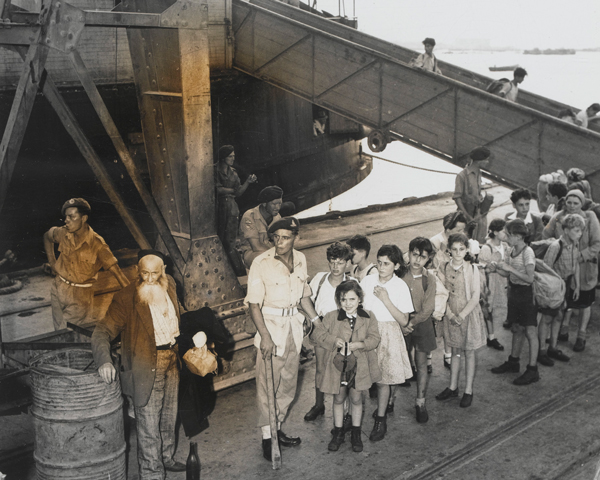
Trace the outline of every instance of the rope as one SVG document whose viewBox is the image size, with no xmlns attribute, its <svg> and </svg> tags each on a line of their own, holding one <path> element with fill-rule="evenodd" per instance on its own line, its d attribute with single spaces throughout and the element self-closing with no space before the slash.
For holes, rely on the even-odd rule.
<svg viewBox="0 0 600 480">
<path fill-rule="evenodd" d="M 370 154 L 366 154 L 373 158 L 401 166 L 404 166 L 410 168 L 436 173 L 452 175 L 457 175 L 456 173 L 452 172 L 442 171 L 415 166 L 394 161 L 385 158 Z"/>
</svg>

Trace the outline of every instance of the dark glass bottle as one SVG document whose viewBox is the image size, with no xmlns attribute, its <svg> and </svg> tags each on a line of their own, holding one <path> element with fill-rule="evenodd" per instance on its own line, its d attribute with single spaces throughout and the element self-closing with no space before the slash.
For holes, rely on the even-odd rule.
<svg viewBox="0 0 600 480">
<path fill-rule="evenodd" d="M 191 441 L 189 455 L 187 459 L 186 466 L 186 480 L 200 480 L 201 476 L 201 466 L 199 457 L 198 452 L 197 443 Z"/>
</svg>

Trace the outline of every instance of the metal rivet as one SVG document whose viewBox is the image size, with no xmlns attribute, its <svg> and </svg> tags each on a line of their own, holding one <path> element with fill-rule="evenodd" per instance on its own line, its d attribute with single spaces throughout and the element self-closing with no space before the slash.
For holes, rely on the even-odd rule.
<svg viewBox="0 0 600 480">
<path fill-rule="evenodd" d="M 209 275 L 210 272 L 207 270 L 206 269 L 204 273 L 206 274 L 204 275 Z"/>
<path fill-rule="evenodd" d="M 212 294 L 212 290 L 208 290 L 207 292 L 209 295 Z"/>
<path fill-rule="evenodd" d="M 190 278 L 191 274 L 190 276 L 190 273 L 187 273 L 186 276 L 188 278 Z"/>
<path fill-rule="evenodd" d="M 197 265 L 198 267 L 202 267 L 203 265 L 200 261 Z"/>
<path fill-rule="evenodd" d="M 221 261 L 222 259 L 222 257 L 221 256 L 217 256 L 216 259 L 217 261 Z"/>
<path fill-rule="evenodd" d="M 222 275 L 218 278 L 222 281 L 223 281 L 225 277 Z"/>
<path fill-rule="evenodd" d="M 216 268 L 212 271 L 214 271 L 214 273 L 218 273 L 219 269 L 218 271 L 218 268 Z"/>
<path fill-rule="evenodd" d="M 211 253 L 215 253 L 217 251 L 213 248 L 211 248 Z"/>
<path fill-rule="evenodd" d="M 202 255 L 206 255 L 206 250 L 204 250 L 202 251 L 201 252 Z"/>
</svg>

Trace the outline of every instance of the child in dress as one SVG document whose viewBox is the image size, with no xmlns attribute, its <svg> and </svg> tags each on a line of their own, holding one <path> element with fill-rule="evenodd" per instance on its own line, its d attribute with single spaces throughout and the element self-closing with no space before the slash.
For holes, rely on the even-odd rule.
<svg viewBox="0 0 600 480">
<path fill-rule="evenodd" d="M 378 401 L 378 410 L 370 437 L 370 441 L 379 441 L 383 439 L 387 430 L 386 419 L 386 414 L 393 411 L 393 393 L 391 387 L 403 383 L 413 375 L 402 330 L 408 324 L 409 314 L 414 310 L 409 288 L 401 278 L 407 271 L 401 250 L 395 245 L 382 245 L 377 254 L 377 265 L 378 275 L 367 275 L 360 284 L 365 293 L 365 308 L 374 313 L 377 319 L 381 341 L 377 350 L 378 361 L 382 377 L 377 383 Z M 388 405 L 390 398 L 392 403 Z"/>
<path fill-rule="evenodd" d="M 486 337 L 485 324 L 479 303 L 480 295 L 480 286 L 479 271 L 477 267 L 471 264 L 468 254 L 469 240 L 467 236 L 459 233 L 451 235 L 448 240 L 448 245 L 450 249 L 451 260 L 439 268 L 437 273 L 449 292 L 446 314 L 442 323 L 447 344 L 451 347 L 452 353 L 450 386 L 436 396 L 437 400 L 443 401 L 458 396 L 458 379 L 461 365 L 460 360 L 461 351 L 465 353 L 466 382 L 465 391 L 460 403 L 461 407 L 465 408 L 471 405 L 473 397 L 473 384 L 476 366 L 475 350 L 486 344 Z"/>
<path fill-rule="evenodd" d="M 486 319 L 488 330 L 488 335 L 487 346 L 502 351 L 504 348 L 495 337 L 494 331 L 494 324 L 505 324 L 507 317 L 507 279 L 495 271 L 495 268 L 488 266 L 493 262 L 503 262 L 508 251 L 507 238 L 504 230 L 506 223 L 504 220 L 498 218 L 491 221 L 488 230 L 488 238 L 485 244 L 481 248 L 478 260 L 481 266 L 485 268 L 485 272 L 488 282 L 488 308 L 492 316 Z"/>
<path fill-rule="evenodd" d="M 513 334 L 511 354 L 506 362 L 499 366 L 491 369 L 492 373 L 499 374 L 510 372 L 518 373 L 520 369 L 519 358 L 525 338 L 529 345 L 529 363 L 525 372 L 512 382 L 516 385 L 527 385 L 539 380 L 537 361 L 539 347 L 537 327 L 537 308 L 534 303 L 532 282 L 534 278 L 535 263 L 535 256 L 532 248 L 527 245 L 525 241 L 529 234 L 528 229 L 523 220 L 516 219 L 507 223 L 508 242 L 511 248 L 508 254 L 503 262 L 491 264 L 492 268 L 495 266 L 497 272 L 509 279 L 508 302 L 508 317 Z"/>
<path fill-rule="evenodd" d="M 325 350 L 324 363 L 325 367 L 318 390 L 324 393 L 334 394 L 333 410 L 334 426 L 332 439 L 328 446 L 328 450 L 336 452 L 344 441 L 346 431 L 344 427 L 344 402 L 349 395 L 351 405 L 350 409 L 352 418 L 351 443 L 354 452 L 361 452 L 363 448 L 361 437 L 361 424 L 363 408 L 362 395 L 374 382 L 380 381 L 381 375 L 375 350 L 380 340 L 377 320 L 372 313 L 364 310 L 361 305 L 364 298 L 363 290 L 355 280 L 347 280 L 338 285 L 335 291 L 335 299 L 339 309 L 330 312 L 325 315 L 322 322 L 317 322 L 313 335 L 319 346 Z M 348 385 L 341 385 L 341 373 L 334 364 L 334 358 L 339 349 L 344 349 L 347 342 L 348 350 L 356 356 L 356 374 Z"/>
</svg>

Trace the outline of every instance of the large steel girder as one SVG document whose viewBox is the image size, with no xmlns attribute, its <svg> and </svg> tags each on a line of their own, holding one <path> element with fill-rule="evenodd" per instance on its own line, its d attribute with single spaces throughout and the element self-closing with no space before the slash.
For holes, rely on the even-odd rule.
<svg viewBox="0 0 600 480">
<path fill-rule="evenodd" d="M 489 168 L 491 174 L 510 184 L 530 187 L 536 183 L 539 174 L 564 167 L 564 158 L 576 156 L 579 167 L 586 171 L 595 171 L 600 150 L 600 134 L 583 130 L 544 113 L 513 103 L 447 77 L 413 68 L 386 53 L 362 45 L 361 32 L 351 31 L 355 41 L 331 33 L 343 28 L 338 25 L 315 27 L 259 6 L 236 0 L 234 4 L 233 25 L 235 40 L 234 68 L 281 88 L 336 113 L 461 166 L 469 152 L 476 146 L 485 145 L 493 147 L 494 159 Z M 300 11 L 297 16 L 310 16 Z M 286 10 L 278 6 L 272 9 Z"/>
</svg>

